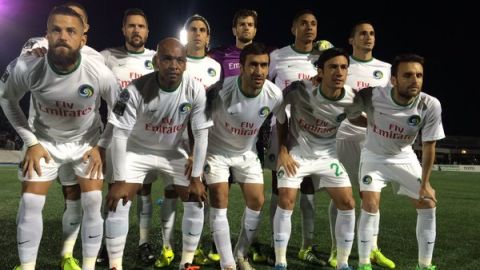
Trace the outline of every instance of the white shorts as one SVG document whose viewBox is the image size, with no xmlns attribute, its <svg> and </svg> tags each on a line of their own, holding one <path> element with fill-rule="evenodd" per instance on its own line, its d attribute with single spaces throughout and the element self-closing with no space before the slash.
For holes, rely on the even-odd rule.
<svg viewBox="0 0 480 270">
<path fill-rule="evenodd" d="M 112 148 L 108 147 L 105 152 L 106 158 L 106 162 L 105 167 L 106 165 L 105 174 L 105 179 L 111 184 L 115 182 L 113 178 L 113 169 L 112 152 Z M 158 177 L 158 173 L 155 171 L 150 171 L 152 172 L 148 172 L 143 182 L 143 184 L 150 184 L 154 182 Z"/>
<path fill-rule="evenodd" d="M 421 179 L 422 169 L 417 159 L 412 160 L 410 163 L 401 164 L 387 163 L 389 164 L 363 161 L 360 166 L 360 170 L 361 180 L 359 181 L 360 191 L 364 191 L 381 192 L 382 188 L 386 186 L 386 182 L 391 182 L 395 192 L 398 194 L 405 195 L 414 199 L 419 199 L 419 192 L 421 185 Z"/>
<path fill-rule="evenodd" d="M 71 186 L 79 184 L 76 178 L 75 172 L 71 165 L 72 164 L 64 164 L 59 167 L 58 172 L 58 182 L 63 186 Z"/>
<path fill-rule="evenodd" d="M 261 164 L 256 153 L 252 151 L 248 151 L 242 155 L 232 157 L 228 157 L 223 155 L 207 154 L 206 163 L 204 167 L 204 175 L 207 185 L 218 183 L 227 183 L 230 174 L 229 170 L 230 168 L 234 181 L 238 183 L 259 184 L 263 184 L 263 171 L 261 167 Z"/>
<path fill-rule="evenodd" d="M 364 145 L 365 141 L 365 134 L 360 134 L 355 136 L 356 138 L 351 140 L 349 139 L 337 139 L 336 142 L 337 154 L 340 161 L 343 165 L 348 173 L 350 178 L 354 184 L 358 183 L 359 177 L 358 178 L 360 159 L 361 151 Z M 360 135 L 364 139 L 358 138 Z"/>
<path fill-rule="evenodd" d="M 175 151 L 170 151 L 162 152 L 161 155 L 157 155 L 142 153 L 141 154 L 127 151 L 126 158 L 126 183 L 132 183 L 143 184 L 145 179 L 147 181 L 147 175 L 151 176 L 150 180 L 153 182 L 160 175 L 164 181 L 164 186 L 172 185 L 187 186 L 190 184 L 190 180 L 184 174 L 188 156 L 186 154 Z"/>
<path fill-rule="evenodd" d="M 277 173 L 277 179 L 278 188 L 288 188 L 299 189 L 304 177 L 311 176 L 315 190 L 328 187 L 351 187 L 351 185 L 348 174 L 341 163 L 337 159 L 332 157 L 312 158 L 306 158 L 291 152 L 290 153 L 295 161 L 296 161 L 301 165 L 297 170 L 296 175 L 292 177 L 288 177 L 283 167 L 280 167 Z"/>
<path fill-rule="evenodd" d="M 89 166 L 89 159 L 85 163 L 82 158 L 85 153 L 92 148 L 89 143 L 78 142 L 66 143 L 58 143 L 58 144 L 45 141 L 39 141 L 42 146 L 47 150 L 52 158 L 49 163 L 46 163 L 44 159 L 40 159 L 40 164 L 42 176 L 39 176 L 34 170 L 33 175 L 30 179 L 23 175 L 20 167 L 18 174 L 20 181 L 50 181 L 56 179 L 60 172 L 60 181 L 66 180 L 66 182 L 73 183 L 71 179 L 65 179 L 72 177 L 72 173 L 81 178 L 89 179 L 90 175 L 86 173 Z M 103 175 L 101 175 L 99 179 L 103 179 Z M 25 146 L 22 151 L 26 152 Z M 66 166 L 60 170 L 59 168 Z"/>
</svg>

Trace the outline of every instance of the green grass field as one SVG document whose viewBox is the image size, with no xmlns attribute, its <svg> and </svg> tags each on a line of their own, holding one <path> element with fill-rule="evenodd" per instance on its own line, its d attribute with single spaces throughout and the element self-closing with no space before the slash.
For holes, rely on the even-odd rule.
<svg viewBox="0 0 480 270">
<path fill-rule="evenodd" d="M 438 203 L 437 214 L 437 239 L 434 254 L 434 261 L 438 269 L 477 269 L 480 264 L 480 231 L 478 224 L 480 218 L 479 197 L 480 185 L 480 173 L 434 172 L 432 182 L 437 192 Z M 403 197 L 393 195 L 390 186 L 382 192 L 381 215 L 381 225 L 379 243 L 383 253 L 395 261 L 398 269 L 415 269 L 417 254 L 417 247 L 415 235 L 416 212 L 408 200 Z M 15 219 L 20 194 L 20 182 L 16 179 L 16 167 L 0 167 L 0 174 L 2 186 L 0 190 L 0 227 L 3 232 L 0 236 L 0 269 L 11 269 L 18 262 Z M 50 191 L 44 210 L 44 231 L 37 262 L 37 269 L 47 270 L 58 269 L 59 257 L 61 245 L 61 216 L 63 209 L 63 198 L 59 184 L 55 184 Z M 326 193 L 322 192 L 316 195 L 317 212 L 316 217 L 316 249 L 321 257 L 327 258 L 330 248 L 330 235 L 327 216 L 328 199 Z M 290 269 L 310 269 L 314 268 L 297 260 L 296 255 L 301 244 L 300 212 L 297 206 L 294 212 L 291 236 L 288 255 Z M 135 211 L 136 207 L 132 206 L 129 235 L 125 252 L 124 269 L 153 269 L 153 267 L 142 267 L 136 264 L 136 248 L 138 240 L 137 220 Z M 231 190 L 229 213 L 230 226 L 233 240 L 237 238 L 240 226 L 240 220 L 244 207 L 243 199 L 238 186 L 234 185 Z M 259 239 L 264 249 L 268 248 L 270 241 L 270 227 L 268 220 L 270 174 L 268 171 L 265 175 L 267 201 L 264 208 L 264 217 L 261 225 Z M 160 208 L 155 204 L 153 226 L 151 238 L 156 251 L 160 252 L 161 242 L 159 224 Z M 177 215 L 176 234 L 177 251 L 181 248 L 181 215 Z M 161 197 L 162 182 L 158 181 L 154 186 L 154 199 Z M 357 249 L 355 243 L 350 261 L 350 265 L 357 265 Z M 80 238 L 74 253 L 77 257 L 81 257 Z M 177 252 L 176 264 L 173 269 L 177 269 L 181 253 Z M 271 267 L 256 264 L 256 269 L 271 269 Z M 201 269 L 219 269 L 217 265 Z M 209 247 L 209 240 L 204 240 L 204 245 Z M 181 214 L 181 203 L 178 208 Z M 326 267 L 318 269 L 332 269 Z M 96 269 L 108 269 L 100 267 Z"/>
</svg>

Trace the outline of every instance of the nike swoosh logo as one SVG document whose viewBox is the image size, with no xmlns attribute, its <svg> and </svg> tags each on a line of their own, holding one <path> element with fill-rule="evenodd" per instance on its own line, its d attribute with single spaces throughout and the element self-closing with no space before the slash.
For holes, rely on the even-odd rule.
<svg viewBox="0 0 480 270">
<path fill-rule="evenodd" d="M 247 229 L 252 232 L 258 230 L 256 229 Z"/>
<path fill-rule="evenodd" d="M 71 222 L 70 225 L 73 226 L 78 225 L 81 223 L 79 222 Z"/>
<path fill-rule="evenodd" d="M 275 242 L 283 242 L 284 240 L 275 239 Z"/>
<path fill-rule="evenodd" d="M 436 242 L 427 242 L 427 244 L 434 244 Z"/>
<path fill-rule="evenodd" d="M 97 235 L 92 236 L 90 235 L 88 236 L 90 239 L 99 237 L 101 234 L 99 234 Z"/>
<path fill-rule="evenodd" d="M 367 241 L 361 240 L 361 243 L 368 243 L 370 241 Z"/>
<path fill-rule="evenodd" d="M 193 236 L 198 236 L 202 233 L 195 234 L 191 234 L 193 233 L 189 232 L 188 235 Z"/>
<path fill-rule="evenodd" d="M 105 239 L 114 239 L 116 237 L 105 236 Z"/>
<path fill-rule="evenodd" d="M 18 245 L 20 245 L 24 244 L 28 242 L 30 242 L 30 240 L 26 240 L 28 241 L 18 242 Z"/>
<path fill-rule="evenodd" d="M 344 241 L 348 243 L 349 242 L 353 242 L 353 240 L 349 240 L 347 239 Z"/>
</svg>

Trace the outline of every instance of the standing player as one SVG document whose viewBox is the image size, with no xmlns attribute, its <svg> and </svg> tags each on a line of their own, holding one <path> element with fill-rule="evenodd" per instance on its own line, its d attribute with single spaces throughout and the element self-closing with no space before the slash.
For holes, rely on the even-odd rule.
<svg viewBox="0 0 480 270">
<path fill-rule="evenodd" d="M 294 16 L 292 24 L 291 31 L 295 38 L 294 44 L 286 46 L 271 53 L 271 60 L 269 76 L 279 88 L 283 89 L 295 81 L 300 80 L 309 79 L 317 75 L 317 71 L 313 64 L 318 58 L 318 54 L 313 53 L 313 44 L 317 34 L 317 19 L 311 10 L 301 10 Z M 301 193 L 300 202 L 302 214 L 302 231 L 303 235 L 302 247 L 297 255 L 299 259 L 313 264 L 322 265 L 327 264 L 320 259 L 312 252 L 312 248 L 314 231 L 314 214 L 315 216 L 314 191 L 311 179 L 307 178 L 301 185 Z M 277 176 L 276 169 L 276 164 L 278 152 L 278 148 L 276 128 L 273 126 L 270 145 L 267 155 L 266 164 L 272 171 L 272 189 L 270 205 L 270 220 L 273 227 L 273 219 L 278 202 Z M 270 264 L 276 260 L 269 258 Z"/>
<path fill-rule="evenodd" d="M 366 21 L 360 21 L 354 25 L 350 34 L 349 42 L 353 48 L 353 53 L 350 57 L 350 64 L 346 84 L 358 91 L 367 87 L 379 86 L 384 87 L 388 85 L 390 77 L 390 64 L 373 58 L 372 52 L 375 44 L 375 32 L 371 23 Z M 365 140 L 366 128 L 352 124 L 346 119 L 341 125 L 337 134 L 337 148 L 339 159 L 345 167 L 353 183 L 358 183 L 358 174 L 360 158 L 360 153 Z M 377 215 L 374 225 L 374 236 L 372 244 L 371 260 L 378 265 L 392 269 L 395 268 L 395 263 L 383 255 L 378 247 L 377 242 L 379 230 L 379 223 L 380 215 Z M 336 267 L 336 242 L 334 232 L 336 216 L 336 208 L 331 200 L 329 211 L 332 241 L 332 251 L 329 259 L 329 263 L 332 267 Z"/>
<path fill-rule="evenodd" d="M 213 98 L 209 100 L 213 120 L 215 124 L 210 132 L 207 159 L 204 171 L 210 195 L 210 225 L 216 246 L 220 255 L 220 264 L 222 269 L 253 269 L 246 258 L 249 246 L 254 239 L 260 220 L 261 209 L 264 203 L 263 184 L 263 171 L 255 150 L 255 142 L 260 128 L 270 112 L 276 113 L 282 102 L 282 95 L 280 89 L 267 80 L 269 57 L 268 52 L 263 44 L 253 43 L 244 47 L 240 55 L 241 75 L 227 78 L 224 82 L 219 83 L 209 90 L 208 95 Z M 227 217 L 229 186 L 228 180 L 230 170 L 234 180 L 240 184 L 246 203 L 246 207 L 242 219 L 242 226 L 238 241 L 232 253 L 229 224 Z"/>
<path fill-rule="evenodd" d="M 118 89 L 114 75 L 100 62 L 79 51 L 86 41 L 84 24 L 80 15 L 68 7 L 62 6 L 53 9 L 49 16 L 47 26 L 47 37 L 49 48 L 47 57 L 21 56 L 11 63 L 2 77 L 0 85 L 0 103 L 9 120 L 23 140 L 25 147 L 25 155 L 19 176 L 22 181 L 22 195 L 17 222 L 17 233 L 18 249 L 21 265 L 15 268 L 24 270 L 35 269 L 36 259 L 43 229 L 42 212 L 46 195 L 61 166 L 67 166 L 74 171 L 81 191 L 81 207 L 83 211 L 82 227 L 82 248 L 83 258 L 82 269 L 94 269 L 96 256 L 100 247 L 103 233 L 103 220 L 101 216 L 102 160 L 100 155 L 107 142 L 99 139 L 102 125 L 98 110 L 101 96 L 110 104 L 111 98 Z M 28 91 L 32 92 L 32 105 L 35 111 L 31 129 L 17 102 Z M 71 266 L 61 265 L 67 269 Z"/>
<path fill-rule="evenodd" d="M 314 189 L 320 189 L 325 188 L 337 207 L 338 213 L 335 231 L 337 241 L 338 257 L 338 264 L 336 269 L 353 269 L 348 266 L 348 258 L 353 244 L 355 219 L 354 202 L 350 181 L 341 164 L 337 159 L 335 147 L 335 135 L 340 124 L 345 118 L 344 108 L 353 104 L 354 92 L 349 86 L 344 85 L 347 74 L 348 64 L 348 53 L 342 49 L 332 48 L 323 52 L 318 61 L 318 75 L 321 80 L 320 85 L 316 87 L 308 80 L 298 81 L 288 87 L 284 91 L 284 108 L 290 104 L 292 118 L 288 119 L 285 111 L 277 120 L 279 147 L 278 168 L 278 184 L 279 200 L 274 219 L 274 238 L 276 258 L 275 269 L 287 269 L 286 253 L 291 231 L 291 216 L 293 212 L 297 191 L 306 176 L 312 177 Z"/>
<path fill-rule="evenodd" d="M 430 176 L 435 157 L 435 149 L 436 141 L 445 137 L 441 119 L 441 104 L 436 98 L 422 92 L 424 69 L 424 58 L 410 53 L 396 57 L 393 63 L 391 73 L 391 82 L 393 86 L 368 88 L 358 92 L 357 108 L 353 110 L 353 115 L 366 111 L 368 121 L 366 142 L 361 154 L 360 169 L 360 190 L 362 194 L 362 208 L 358 228 L 359 270 L 372 270 L 370 257 L 374 235 L 374 224 L 379 209 L 381 189 L 386 186 L 386 182 L 392 182 L 397 193 L 410 197 L 417 210 L 417 220 L 416 233 L 418 244 L 418 261 L 417 270 L 433 270 L 437 268 L 431 264 L 436 234 L 436 201 L 435 192 L 430 183 Z M 422 142 L 422 166 L 418 161 L 417 157 L 411 147 L 420 131 Z"/>
<path fill-rule="evenodd" d="M 112 186 L 107 197 L 107 205 L 110 210 L 106 223 L 106 239 L 109 256 L 110 266 L 118 270 L 122 270 L 122 260 L 128 229 L 130 202 L 141 187 L 147 173 L 155 171 L 160 173 L 165 182 L 165 186 L 173 185 L 183 202 L 184 212 L 182 224 L 183 248 L 180 269 L 188 269 L 193 259 L 203 228 L 203 202 L 206 198 L 205 189 L 200 179 L 201 170 L 204 162 L 207 144 L 208 128 L 212 125 L 212 121 L 207 121 L 205 113 L 205 91 L 202 85 L 186 73 L 186 51 L 177 39 L 168 38 L 161 41 L 158 45 L 156 61 L 159 70 L 133 81 L 119 96 L 108 121 L 114 125 L 112 145 L 112 156 L 115 182 Z M 188 154 L 182 143 L 182 134 L 189 120 L 191 124 L 195 142 L 191 173 L 185 175 Z"/>
<path fill-rule="evenodd" d="M 122 89 L 127 87 L 131 81 L 149 73 L 153 72 L 152 58 L 156 52 L 145 48 L 145 44 L 147 40 L 149 31 L 148 26 L 148 22 L 145 14 L 142 10 L 134 8 L 126 10 L 123 17 L 122 30 L 125 40 L 124 45 L 120 47 L 108 48 L 101 52 L 105 60 L 106 65 L 111 69 L 117 78 Z M 138 192 L 137 207 L 137 214 L 139 221 L 139 232 L 138 255 L 140 260 L 146 264 L 154 263 L 155 257 L 149 242 L 149 234 L 151 227 L 151 223 L 153 208 L 151 194 L 151 184 L 158 176 L 154 173 L 149 173 L 146 177 L 141 190 Z M 107 170 L 106 179 L 112 181 L 112 175 L 111 148 L 107 152 Z M 97 264 L 107 260 L 106 255 L 106 249 L 105 252 L 101 252 L 97 260 Z M 108 209 L 104 209 L 105 217 L 108 213 Z"/>
</svg>

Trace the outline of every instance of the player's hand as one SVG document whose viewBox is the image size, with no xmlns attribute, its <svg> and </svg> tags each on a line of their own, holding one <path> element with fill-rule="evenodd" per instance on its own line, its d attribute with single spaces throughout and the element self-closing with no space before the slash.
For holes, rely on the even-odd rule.
<svg viewBox="0 0 480 270">
<path fill-rule="evenodd" d="M 300 164 L 292 158 L 287 149 L 284 145 L 280 149 L 277 164 L 277 170 L 281 167 L 282 167 L 286 170 L 287 176 L 292 177 L 296 174 L 297 167 L 298 169 L 300 165 Z"/>
<path fill-rule="evenodd" d="M 191 174 L 193 166 L 193 157 L 189 156 L 186 162 L 185 167 L 184 175 L 188 178 L 187 179 L 191 178 Z"/>
<path fill-rule="evenodd" d="M 431 187 L 430 183 L 429 182 L 424 185 L 421 186 L 419 193 L 419 199 L 420 201 L 429 199 L 436 203 L 437 203 L 436 194 L 435 190 Z"/>
<path fill-rule="evenodd" d="M 35 171 L 39 177 L 42 175 L 40 164 L 40 159 L 44 157 L 45 163 L 49 163 L 51 158 L 47 150 L 39 143 L 32 146 L 28 147 L 22 162 L 22 167 L 23 177 L 25 175 L 29 178 L 33 177 L 33 171 Z"/>
<path fill-rule="evenodd" d="M 125 205 L 128 203 L 129 199 L 129 194 L 128 190 L 122 182 L 117 182 L 113 184 L 112 184 L 108 193 L 106 197 L 106 206 L 109 211 L 111 211 L 115 212 L 118 204 L 119 200 L 123 200 L 122 204 Z"/>
<path fill-rule="evenodd" d="M 105 158 L 105 149 L 97 145 L 85 152 L 82 158 L 84 162 L 89 162 L 89 165 L 87 169 L 87 173 L 90 177 L 90 179 L 100 179 L 102 178 L 103 170 L 103 166 Z"/>
<path fill-rule="evenodd" d="M 44 57 L 47 53 L 47 49 L 43 47 L 38 47 L 33 49 L 28 52 L 27 51 L 27 55 L 33 55 L 37 57 Z"/>
<path fill-rule="evenodd" d="M 190 181 L 190 184 L 188 188 L 189 196 L 189 201 L 207 202 L 207 195 L 205 187 L 203 183 L 201 182 L 200 177 L 192 177 Z"/>
</svg>

